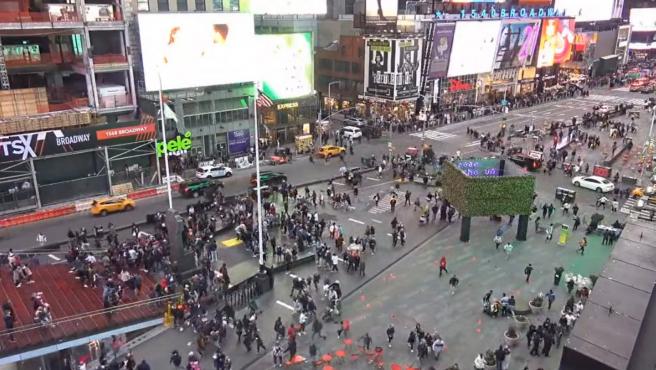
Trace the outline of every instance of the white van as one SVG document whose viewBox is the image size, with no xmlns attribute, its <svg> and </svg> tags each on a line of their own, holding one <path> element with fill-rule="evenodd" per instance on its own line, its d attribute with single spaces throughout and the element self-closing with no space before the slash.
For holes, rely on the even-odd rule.
<svg viewBox="0 0 656 370">
<path fill-rule="evenodd" d="M 341 129 L 341 133 L 342 137 L 349 139 L 360 139 L 362 136 L 362 132 L 359 127 L 350 126 L 346 126 Z"/>
<path fill-rule="evenodd" d="M 218 165 L 204 166 L 197 168 L 196 173 L 196 177 L 200 179 L 229 177 L 232 176 L 232 168 L 219 164 Z"/>
</svg>

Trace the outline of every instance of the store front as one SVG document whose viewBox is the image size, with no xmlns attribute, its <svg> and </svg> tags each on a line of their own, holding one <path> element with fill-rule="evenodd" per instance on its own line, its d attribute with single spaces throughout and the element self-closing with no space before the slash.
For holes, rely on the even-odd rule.
<svg viewBox="0 0 656 370">
<path fill-rule="evenodd" d="M 542 93 L 546 90 L 548 90 L 558 85 L 558 78 L 559 68 L 558 64 L 553 66 L 540 68 L 536 77 L 537 92 Z"/>
<path fill-rule="evenodd" d="M 524 96 L 526 95 L 533 94 L 535 90 L 535 85 L 536 71 L 537 71 L 535 67 L 524 67 L 519 70 L 518 74 L 517 87 L 517 94 Z"/>
<path fill-rule="evenodd" d="M 307 98 L 276 102 L 273 106 L 262 109 L 260 122 L 264 129 L 259 136 L 269 140 L 273 143 L 285 144 L 294 142 L 296 136 L 315 133 L 315 125 L 317 118 L 318 110 L 316 98 L 312 96 Z"/>
<path fill-rule="evenodd" d="M 439 87 L 440 93 L 438 97 L 439 103 L 439 110 L 444 111 L 456 111 L 458 106 L 469 105 L 475 105 L 478 99 L 477 94 L 478 79 L 478 75 L 472 74 L 474 75 L 468 75 L 440 80 L 440 85 Z"/>
<path fill-rule="evenodd" d="M 491 101 L 498 101 L 504 98 L 508 98 L 513 96 L 515 92 L 516 80 L 519 70 L 516 68 L 509 68 L 507 69 L 497 70 L 490 74 L 486 74 L 481 77 L 481 81 L 484 87 L 484 91 L 487 98 Z"/>
<path fill-rule="evenodd" d="M 155 123 L 138 123 L 134 122 L 70 129 L 52 130 L 12 135 L 1 138 L 0 145 L 6 149 L 0 159 L 0 213 L 8 213 L 33 209 L 58 203 L 95 196 L 114 193 L 114 188 L 120 184 L 130 184 L 123 187 L 136 188 L 154 185 L 157 180 L 157 162 L 155 158 L 155 143 L 156 127 Z"/>
</svg>

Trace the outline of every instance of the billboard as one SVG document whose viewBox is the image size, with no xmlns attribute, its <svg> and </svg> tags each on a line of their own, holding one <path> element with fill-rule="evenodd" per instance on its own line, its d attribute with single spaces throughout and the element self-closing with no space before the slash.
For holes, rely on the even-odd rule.
<svg viewBox="0 0 656 370">
<path fill-rule="evenodd" d="M 455 27 L 455 23 L 445 24 L 440 23 L 435 25 L 429 70 L 429 78 L 436 78 L 445 77 L 447 73 L 449 60 L 453 43 L 453 39 Z"/>
<path fill-rule="evenodd" d="M 243 12 L 250 12 L 254 14 L 283 15 L 290 14 L 325 15 L 327 12 L 327 0 L 249 0 L 250 4 L 243 0 L 241 1 L 239 10 Z"/>
<path fill-rule="evenodd" d="M 279 34 L 257 35 L 257 53 L 260 60 L 258 71 L 260 75 L 259 79 L 262 83 L 262 90 L 271 100 L 287 99 L 312 94 L 314 77 L 312 37 L 312 33 Z"/>
<path fill-rule="evenodd" d="M 154 91 L 159 89 L 160 74 L 162 90 L 171 90 L 255 81 L 254 56 L 255 48 L 243 46 L 255 44 L 253 15 L 242 13 L 140 13 L 138 17 L 146 91 Z"/>
<path fill-rule="evenodd" d="M 94 149 L 100 147 L 154 139 L 156 135 L 156 123 L 148 123 L 142 124 L 134 123 L 132 124 L 120 124 L 90 127 L 75 129 L 66 129 L 52 130 L 5 136 L 0 136 L 0 162 L 5 162 L 23 160 L 58 154 L 69 153 L 82 150 Z"/>
<path fill-rule="evenodd" d="M 612 19 L 615 6 L 616 0 L 556 0 L 554 7 L 559 13 L 564 12 L 564 15 L 570 17 L 574 17 L 577 22 L 599 21 Z"/>
<path fill-rule="evenodd" d="M 228 134 L 228 150 L 231 155 L 248 154 L 250 147 L 250 134 L 249 129 L 239 129 L 241 130 L 229 131 Z"/>
<path fill-rule="evenodd" d="M 656 8 L 635 8 L 630 10 L 630 23 L 632 27 L 631 32 L 656 31 Z"/>
<path fill-rule="evenodd" d="M 395 40 L 378 38 L 366 39 L 365 46 L 365 94 L 386 99 L 394 99 L 394 75 L 393 44 L 395 44 Z"/>
<path fill-rule="evenodd" d="M 540 20 L 509 20 L 503 22 L 501 28 L 498 45 L 494 62 L 494 69 L 500 69 L 518 67 L 529 65 L 532 63 L 536 47 L 540 32 Z"/>
<path fill-rule="evenodd" d="M 448 77 L 462 76 L 472 74 L 486 73 L 492 71 L 494 57 L 498 42 L 499 33 L 501 25 L 501 21 L 489 21 L 462 21 L 457 23 L 455 31 L 454 42 L 448 69 Z"/>
<path fill-rule="evenodd" d="M 397 66 L 395 88 L 395 99 L 406 99 L 418 97 L 420 88 L 420 70 L 422 54 L 422 39 L 418 38 L 404 39 L 396 40 L 396 46 L 395 65 Z"/>
<path fill-rule="evenodd" d="M 366 24 L 379 25 L 395 24 L 398 14 L 398 0 L 366 0 L 365 7 Z"/>
<path fill-rule="evenodd" d="M 537 67 L 548 67 L 556 64 L 560 64 L 570 60 L 572 47 L 575 37 L 575 21 L 572 19 L 551 18 L 542 20 L 542 24 L 537 63 Z"/>
</svg>

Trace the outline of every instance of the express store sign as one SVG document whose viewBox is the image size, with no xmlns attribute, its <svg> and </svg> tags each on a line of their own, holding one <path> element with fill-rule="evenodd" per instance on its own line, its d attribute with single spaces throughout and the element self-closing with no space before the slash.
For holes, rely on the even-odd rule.
<svg viewBox="0 0 656 370">
<path fill-rule="evenodd" d="M 143 124 L 122 124 L 76 129 L 70 129 L 52 130 L 21 134 L 0 137 L 0 162 L 6 162 L 24 160 L 52 155 L 67 153 L 132 142 L 143 141 L 154 139 L 156 134 L 156 127 L 154 123 L 147 123 Z"/>
</svg>

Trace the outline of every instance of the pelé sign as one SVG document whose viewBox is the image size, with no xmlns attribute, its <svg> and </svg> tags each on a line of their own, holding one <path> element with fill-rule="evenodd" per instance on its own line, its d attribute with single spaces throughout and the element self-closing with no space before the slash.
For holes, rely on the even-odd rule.
<svg viewBox="0 0 656 370">
<path fill-rule="evenodd" d="M 553 8 L 516 8 L 512 7 L 509 9 L 503 8 L 497 9 L 493 6 L 489 9 L 484 9 L 480 11 L 473 9 L 469 11 L 463 9 L 458 13 L 454 14 L 444 13 L 437 11 L 435 15 L 437 19 L 495 19 L 518 18 L 540 18 L 565 16 L 565 11 L 559 11 Z"/>
<path fill-rule="evenodd" d="M 156 149 L 157 157 L 159 158 L 163 156 L 166 150 L 169 156 L 179 156 L 187 153 L 192 147 L 191 132 L 187 131 L 182 138 L 179 134 L 175 139 L 165 142 L 158 142 Z"/>
</svg>

